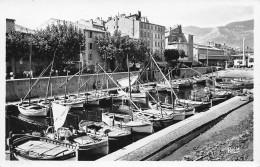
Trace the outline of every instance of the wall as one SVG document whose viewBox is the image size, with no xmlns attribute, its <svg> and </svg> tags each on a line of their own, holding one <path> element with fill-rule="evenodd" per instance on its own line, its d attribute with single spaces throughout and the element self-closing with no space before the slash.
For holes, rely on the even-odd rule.
<svg viewBox="0 0 260 167">
<path fill-rule="evenodd" d="M 13 80 L 6 80 L 6 101 L 14 101 L 19 100 L 25 96 L 29 89 L 29 79 L 17 79 Z M 92 84 L 98 82 L 105 83 L 105 78 L 105 74 L 89 74 L 81 76 L 81 80 L 82 84 L 87 83 L 85 86 L 80 89 L 80 93 L 88 90 L 92 90 Z M 65 84 L 63 87 L 59 88 L 60 85 L 65 82 L 66 78 L 65 76 L 60 76 L 56 77 L 52 77 L 51 82 L 51 87 L 49 91 L 50 96 L 52 88 L 52 95 L 54 96 L 63 95 L 65 92 Z M 35 86 L 32 91 L 31 96 L 36 98 L 37 97 L 45 97 L 47 88 L 48 80 L 48 76 L 43 78 L 39 79 L 39 82 Z M 155 72 L 151 71 L 148 71 L 142 75 L 141 80 L 146 82 L 153 81 L 158 81 L 163 77 L 159 71 Z M 67 84 L 67 93 L 74 93 L 77 91 L 79 78 L 78 76 L 74 76 Z M 179 77 L 197 75 L 196 71 L 186 68 L 180 68 L 180 73 Z M 112 74 L 112 78 L 116 81 L 117 80 L 128 76 L 128 72 L 121 72 Z M 211 67 L 194 67 L 193 69 L 203 74 L 210 73 L 211 71 Z M 109 88 L 117 87 L 110 78 L 108 81 Z M 31 83 L 33 84 L 37 79 L 33 78 Z M 132 72 L 134 75 L 140 72 Z M 103 88 L 106 88 L 106 84 L 104 84 Z M 213 71 L 215 71 L 215 67 L 213 67 Z"/>
<path fill-rule="evenodd" d="M 29 89 L 29 79 L 17 79 L 13 80 L 7 80 L 6 83 L 6 101 L 16 101 L 22 99 L 20 98 L 24 98 Z M 89 74 L 81 76 L 81 82 L 85 84 L 87 80 L 87 85 L 83 87 L 80 92 L 82 92 L 86 90 L 92 90 L 92 86 L 95 81 L 96 84 L 96 81 L 101 83 L 106 80 L 104 79 L 105 74 L 101 73 L 103 74 Z M 59 88 L 60 85 L 66 81 L 66 76 L 60 76 L 56 77 L 52 77 L 51 82 L 51 86 L 49 94 L 50 97 L 51 91 L 52 88 L 52 93 L 54 96 L 57 95 L 63 95 L 65 92 L 65 84 L 63 87 Z M 31 97 L 45 97 L 48 81 L 48 77 L 44 77 L 44 78 L 39 79 L 38 83 L 36 84 L 31 93 Z M 67 92 L 70 93 L 74 93 L 77 91 L 79 78 L 78 76 L 75 76 L 68 82 L 67 87 Z M 121 73 L 116 73 L 112 74 L 113 79 L 116 80 L 129 76 L 127 72 L 123 72 Z M 109 79 L 108 86 L 109 84 L 109 88 L 116 87 L 112 80 Z M 37 79 L 33 78 L 31 83 L 33 84 Z M 139 73 L 137 72 L 133 72 L 133 74 Z M 104 85 L 104 88 L 106 88 L 106 85 Z"/>
</svg>

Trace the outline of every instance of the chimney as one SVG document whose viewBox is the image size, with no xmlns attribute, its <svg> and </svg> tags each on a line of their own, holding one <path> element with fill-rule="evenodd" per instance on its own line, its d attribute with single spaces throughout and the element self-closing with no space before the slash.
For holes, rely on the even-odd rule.
<svg viewBox="0 0 260 167">
<path fill-rule="evenodd" d="M 141 11 L 138 11 L 138 18 L 141 18 Z"/>
</svg>

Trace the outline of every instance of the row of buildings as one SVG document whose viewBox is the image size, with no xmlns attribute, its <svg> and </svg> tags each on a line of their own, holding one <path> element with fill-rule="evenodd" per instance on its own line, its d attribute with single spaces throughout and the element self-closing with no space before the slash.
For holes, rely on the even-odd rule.
<svg viewBox="0 0 260 167">
<path fill-rule="evenodd" d="M 139 39 L 143 40 L 152 53 L 158 52 L 160 57 L 163 63 L 164 59 L 163 53 L 165 49 L 173 49 L 184 50 L 186 57 L 179 59 L 187 64 L 194 65 L 202 64 L 213 65 L 217 65 L 224 66 L 225 62 L 229 59 L 232 50 L 230 47 L 212 42 L 210 42 L 206 45 L 199 44 L 195 44 L 193 41 L 194 36 L 191 34 L 183 34 L 181 24 L 167 29 L 162 25 L 150 23 L 147 17 L 142 16 L 140 11 L 136 14 L 119 14 L 113 17 L 109 17 L 107 21 L 105 21 L 101 18 L 99 18 L 88 20 L 80 20 L 76 22 L 65 21 L 51 18 L 37 28 L 38 29 L 45 29 L 48 25 L 55 24 L 60 24 L 65 22 L 67 24 L 71 24 L 80 28 L 83 30 L 85 37 L 86 47 L 82 53 L 78 62 L 80 64 L 83 66 L 90 65 L 90 70 L 97 71 L 97 64 L 102 62 L 101 55 L 97 51 L 97 47 L 95 43 L 95 37 L 103 35 L 107 32 L 113 34 L 115 30 L 120 30 L 122 35 L 134 39 Z M 15 24 L 15 20 L 7 19 L 7 33 L 13 28 L 17 30 L 22 31 L 29 33 L 33 33 L 33 31 L 22 27 Z"/>
</svg>

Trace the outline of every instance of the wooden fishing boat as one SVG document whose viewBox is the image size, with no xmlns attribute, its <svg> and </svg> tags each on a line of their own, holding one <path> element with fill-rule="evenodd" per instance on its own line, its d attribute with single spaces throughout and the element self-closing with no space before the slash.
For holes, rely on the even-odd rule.
<svg viewBox="0 0 260 167">
<path fill-rule="evenodd" d="M 76 134 L 76 130 L 72 133 L 67 127 L 63 127 L 63 125 L 66 119 L 67 114 L 70 108 L 70 106 L 64 106 L 59 104 L 53 103 L 52 104 L 53 118 L 54 122 L 54 126 L 49 126 L 47 130 L 46 131 L 46 136 L 52 139 L 55 139 L 61 141 L 61 140 L 66 143 L 67 142 L 77 144 L 78 148 L 77 150 L 78 156 L 85 160 L 91 160 L 95 158 L 100 158 L 100 157 L 108 154 L 109 149 L 108 138 L 106 135 L 94 134 L 89 133 L 85 131 L 80 131 Z M 70 140 L 66 139 L 66 134 L 72 136 L 70 136 Z M 53 129 L 55 130 L 50 130 Z"/>
<path fill-rule="evenodd" d="M 34 103 L 23 102 L 16 105 L 18 106 L 18 110 L 19 110 L 21 114 L 28 116 L 41 117 L 47 116 L 49 110 L 48 106 L 45 106 Z"/>
<path fill-rule="evenodd" d="M 53 103 L 55 103 L 65 106 L 70 106 L 72 108 L 82 108 L 83 106 L 84 101 L 85 103 L 85 98 L 78 97 L 74 96 L 69 96 L 68 98 L 64 97 L 59 97 L 59 98 L 54 100 Z"/>
<path fill-rule="evenodd" d="M 181 112 L 185 113 L 186 116 L 193 115 L 195 114 L 195 108 L 191 106 L 187 106 L 185 107 L 182 105 L 175 105 L 173 109 L 173 107 L 172 104 L 166 103 L 162 103 L 158 104 L 154 102 L 150 101 L 148 102 L 149 106 L 153 109 L 158 109 L 158 110 L 162 109 L 164 111 L 174 112 L 175 114 L 175 112 L 179 113 Z"/>
<path fill-rule="evenodd" d="M 155 91 L 155 87 L 153 86 L 141 86 L 139 88 L 141 93 L 142 92 L 154 92 Z"/>
<path fill-rule="evenodd" d="M 136 93 L 132 92 L 131 95 L 133 98 L 146 98 L 147 96 L 146 92 L 142 92 Z M 123 96 L 130 97 L 130 93 L 120 90 L 117 90 L 119 95 L 119 96 Z"/>
<path fill-rule="evenodd" d="M 153 127 L 153 123 L 152 123 L 148 121 L 136 119 L 137 120 L 132 120 L 131 116 L 129 115 L 120 114 L 116 113 L 102 113 L 102 121 L 109 125 L 114 126 L 118 126 L 123 128 L 130 129 L 132 132 L 137 133 L 146 133 L 151 134 L 154 132 Z"/>
<path fill-rule="evenodd" d="M 149 121 L 153 123 L 153 127 L 156 128 L 164 128 L 168 126 L 173 123 L 174 114 L 162 114 L 161 111 L 156 110 L 152 109 L 144 109 L 146 110 L 138 111 L 134 112 L 134 117 L 137 119 Z"/>
<path fill-rule="evenodd" d="M 108 136 L 95 134 L 91 133 L 86 133 L 86 135 L 84 135 L 77 137 L 73 139 L 73 142 L 77 143 L 78 147 L 78 156 L 85 160 L 92 160 L 100 158 L 108 154 L 109 153 L 109 149 Z"/>
<path fill-rule="evenodd" d="M 109 140 L 121 140 L 126 138 L 130 136 L 131 135 L 131 131 L 129 129 L 121 128 L 114 126 L 110 126 L 106 124 L 103 122 L 98 122 L 83 120 L 81 120 L 78 125 L 80 130 L 84 130 L 89 132 L 90 133 L 94 133 L 101 134 L 105 135 L 106 133 L 108 136 Z"/>
<path fill-rule="evenodd" d="M 162 82 L 157 84 L 158 90 L 158 91 L 171 90 L 171 88 L 175 89 L 179 89 L 179 84 L 172 82 L 171 85 L 172 85 L 171 87 L 168 83 Z"/>
<path fill-rule="evenodd" d="M 76 145 L 73 145 L 69 143 L 64 143 L 60 141 L 48 139 L 48 138 L 34 136 L 30 135 L 22 134 L 15 134 L 17 135 L 12 135 L 12 137 L 8 140 L 8 144 L 10 148 L 11 152 L 13 158 L 17 160 L 39 160 L 43 161 L 48 160 L 48 161 L 53 160 L 77 160 L 76 151 Z"/>
</svg>

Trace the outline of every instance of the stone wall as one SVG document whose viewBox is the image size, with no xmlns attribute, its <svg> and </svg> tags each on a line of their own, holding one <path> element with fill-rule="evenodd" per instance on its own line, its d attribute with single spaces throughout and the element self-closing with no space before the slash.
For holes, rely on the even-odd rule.
<svg viewBox="0 0 260 167">
<path fill-rule="evenodd" d="M 24 79 L 6 80 L 6 102 L 19 100 L 25 97 L 29 89 L 29 79 L 28 78 Z M 81 85 L 87 83 L 80 90 L 80 92 L 84 92 L 89 90 L 93 90 L 93 83 L 95 83 L 97 87 L 101 87 L 103 82 L 103 88 L 106 88 L 106 80 L 108 79 L 108 88 L 115 88 L 116 86 L 112 80 L 108 78 L 108 76 L 102 73 L 103 74 L 87 74 L 81 76 Z M 58 76 L 56 77 L 52 77 L 49 91 L 49 95 L 57 96 L 65 94 L 65 83 L 61 88 L 60 85 L 66 81 L 66 76 Z M 31 93 L 31 97 L 36 98 L 41 97 L 45 97 L 47 89 L 47 86 L 49 78 L 48 77 L 42 77 L 34 87 Z M 180 68 L 178 73 L 178 77 L 182 77 L 195 75 L 198 74 L 194 71 L 195 70 L 203 74 L 210 73 L 211 71 L 211 67 L 195 67 L 194 66 L 194 70 L 193 70 L 186 68 Z M 140 78 L 140 83 L 158 81 L 163 78 L 163 77 L 159 71 L 145 71 Z M 79 87 L 79 76 L 75 76 L 71 79 L 70 79 L 67 85 L 67 93 L 71 94 L 76 93 Z M 117 73 L 111 74 L 111 76 L 115 81 L 121 78 L 127 77 L 129 73 L 125 72 L 121 72 Z M 31 82 L 32 86 L 38 78 L 33 78 Z M 135 74 L 140 73 L 137 71 L 131 73 Z M 213 71 L 215 71 L 215 67 L 212 67 Z"/>
<path fill-rule="evenodd" d="M 29 79 L 24 79 L 6 80 L 6 100 L 7 102 L 20 100 L 20 99 L 25 97 L 25 96 L 29 90 Z M 111 88 L 116 87 L 116 86 L 112 80 L 107 78 L 109 77 L 104 74 L 100 74 L 89 74 L 80 76 L 81 80 L 81 85 L 85 83 L 87 84 L 80 89 L 80 93 L 89 90 L 93 90 L 93 83 L 97 83 L 96 84 L 97 87 L 101 87 L 103 82 L 103 88 L 106 88 L 105 76 L 108 80 L 108 84 L 109 88 Z M 66 76 L 59 76 L 57 77 L 52 77 L 49 92 L 49 97 L 52 93 L 53 96 L 63 95 L 65 92 L 65 83 L 61 88 L 60 85 L 66 81 Z M 41 98 L 45 97 L 47 89 L 47 86 L 49 78 L 47 77 L 42 77 L 44 78 L 40 78 L 36 85 L 33 88 L 31 93 L 31 97 L 36 98 L 41 97 Z M 79 80 L 79 76 L 75 76 L 71 79 L 70 79 L 67 85 L 67 93 L 75 93 L 79 87 Z M 115 81 L 121 78 L 127 77 L 129 73 L 125 72 L 120 72 L 122 73 L 115 73 L 110 76 L 115 80 Z M 31 82 L 32 86 L 38 78 L 33 78 Z M 131 72 L 135 74 L 139 72 Z"/>
</svg>

